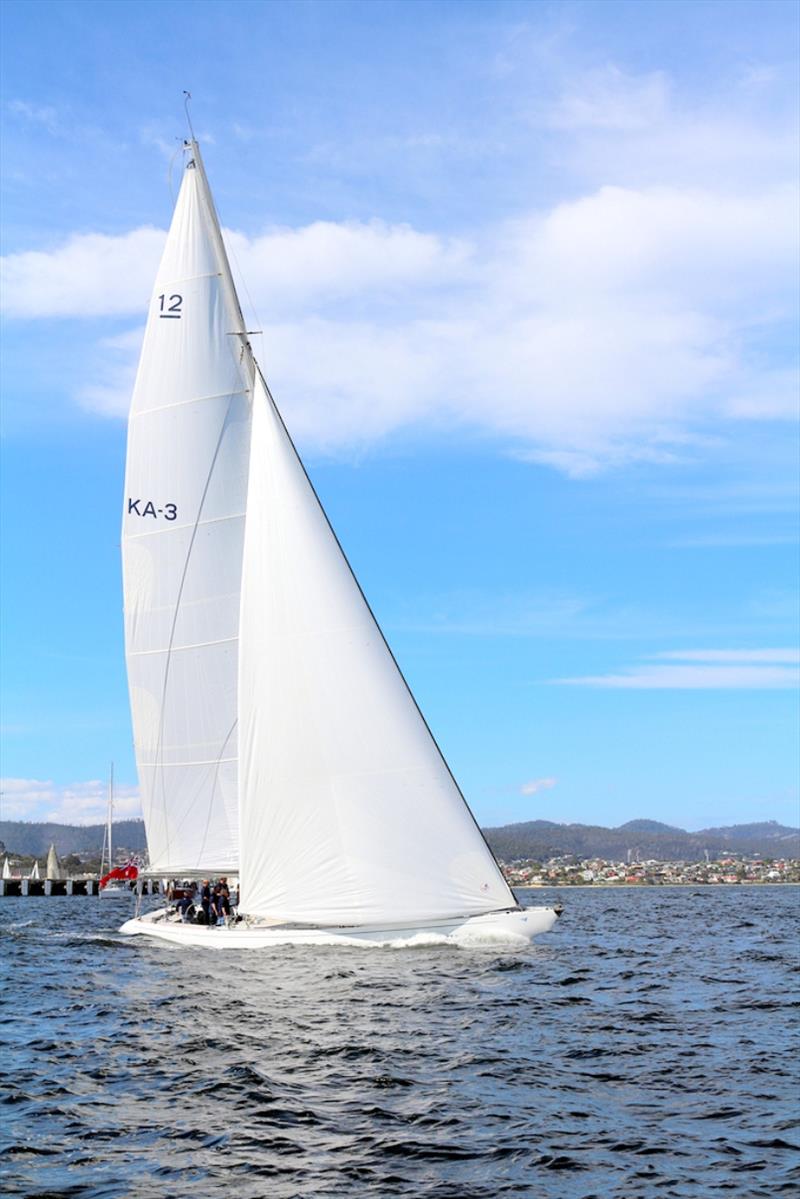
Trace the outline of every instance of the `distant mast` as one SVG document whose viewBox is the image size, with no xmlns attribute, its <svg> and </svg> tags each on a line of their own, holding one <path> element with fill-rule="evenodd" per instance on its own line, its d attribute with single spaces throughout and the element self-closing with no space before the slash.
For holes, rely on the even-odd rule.
<svg viewBox="0 0 800 1199">
<path fill-rule="evenodd" d="M 104 865 L 107 861 L 107 869 L 111 870 L 113 866 L 112 835 L 113 809 L 113 794 L 114 766 L 112 761 L 110 768 L 107 796 L 107 812 L 101 852 L 100 871 L 101 876 L 105 873 Z"/>
<path fill-rule="evenodd" d="M 109 869 L 113 869 L 112 834 L 113 810 L 113 794 L 114 772 L 114 766 L 112 761 L 110 768 L 108 791 L 107 831 Z"/>
</svg>

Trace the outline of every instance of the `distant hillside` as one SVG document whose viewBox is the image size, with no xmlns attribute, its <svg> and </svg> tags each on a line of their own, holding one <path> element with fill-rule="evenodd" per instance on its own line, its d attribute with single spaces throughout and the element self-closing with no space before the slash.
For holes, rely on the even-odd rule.
<svg viewBox="0 0 800 1199">
<path fill-rule="evenodd" d="M 798 830 L 783 826 L 774 821 L 763 822 L 722 827 L 714 829 L 702 830 L 694 835 L 699 837 L 711 834 L 722 836 L 728 839 L 729 843 L 733 844 L 742 839 L 763 838 L 770 842 L 791 840 L 792 838 L 797 839 Z"/>
<path fill-rule="evenodd" d="M 561 855 L 624 860 L 629 850 L 643 859 L 702 861 L 706 849 L 713 858 L 727 850 L 764 856 L 800 858 L 800 831 L 771 821 L 707 829 L 694 833 L 654 821 L 642 819 L 628 822 L 618 828 L 536 821 L 485 829 L 485 835 L 497 857 L 506 862 L 522 859 L 543 859 Z M 102 824 L 88 826 L 0 821 L 0 838 L 9 852 L 43 857 L 53 842 L 60 857 L 70 853 L 101 852 L 104 828 Z M 140 819 L 114 822 L 114 844 L 138 853 L 146 849 L 144 825 Z"/>
<path fill-rule="evenodd" d="M 484 829 L 485 835 L 497 857 L 506 862 L 527 858 L 539 860 L 560 855 L 574 855 L 581 858 L 599 857 L 609 860 L 624 860 L 630 850 L 642 859 L 679 860 L 703 860 L 706 850 L 713 858 L 727 850 L 764 856 L 800 858 L 800 831 L 773 821 L 706 829 L 693 833 L 651 820 L 635 820 L 614 829 L 580 824 L 559 824 L 547 821 L 535 821 Z"/>
<path fill-rule="evenodd" d="M 17 821 L 0 821 L 0 838 L 9 852 L 30 856 L 43 856 L 47 854 L 50 844 L 54 844 L 59 857 L 74 853 L 94 852 L 100 853 L 103 844 L 104 824 L 77 826 L 54 823 L 33 823 Z M 113 840 L 116 847 L 142 852 L 147 848 L 143 820 L 124 820 L 113 823 Z"/>
</svg>

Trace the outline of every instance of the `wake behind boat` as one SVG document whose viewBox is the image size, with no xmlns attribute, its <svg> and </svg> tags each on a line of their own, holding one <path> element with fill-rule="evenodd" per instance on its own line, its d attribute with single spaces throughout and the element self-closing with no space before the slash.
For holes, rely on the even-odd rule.
<svg viewBox="0 0 800 1199">
<path fill-rule="evenodd" d="M 526 940 L 553 927 L 555 909 L 520 909 L 444 760 L 338 543 L 253 355 L 197 142 L 186 142 L 188 160 L 151 302 L 129 419 L 123 538 L 126 653 L 133 726 L 151 873 L 176 878 L 226 874 L 240 877 L 239 922 L 218 929 L 184 922 L 168 909 L 133 918 L 120 930 L 189 945 L 244 948 L 283 944 L 406 944 L 428 939 L 467 943 L 495 938 Z"/>
</svg>

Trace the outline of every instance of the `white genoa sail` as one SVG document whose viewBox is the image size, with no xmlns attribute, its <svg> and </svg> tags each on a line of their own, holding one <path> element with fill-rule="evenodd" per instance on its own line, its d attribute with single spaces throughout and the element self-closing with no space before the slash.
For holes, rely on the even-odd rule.
<svg viewBox="0 0 800 1199">
<path fill-rule="evenodd" d="M 260 375 L 255 384 L 242 591 L 239 698 L 242 909 L 249 913 L 320 925 L 413 924 L 515 906 L 515 902 L 419 712 L 342 553 Z"/>
<path fill-rule="evenodd" d="M 337 542 L 251 354 L 197 145 L 190 144 L 194 160 L 186 171 L 154 292 L 131 409 L 123 534 L 127 659 L 137 757 L 152 870 L 175 874 L 206 869 L 240 874 L 242 913 L 275 921 L 322 926 L 415 926 L 513 908 L 516 903 L 429 731 Z"/>
</svg>

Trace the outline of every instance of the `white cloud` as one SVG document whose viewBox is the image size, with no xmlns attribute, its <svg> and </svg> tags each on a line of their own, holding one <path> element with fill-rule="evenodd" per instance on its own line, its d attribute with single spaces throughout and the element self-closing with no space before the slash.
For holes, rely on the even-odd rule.
<svg viewBox="0 0 800 1199">
<path fill-rule="evenodd" d="M 233 134 L 236 139 L 242 142 L 247 143 L 253 140 L 259 136 L 259 131 L 250 125 L 235 120 L 230 127 Z"/>
<path fill-rule="evenodd" d="M 695 610 L 678 612 L 666 604 L 621 599 L 612 593 L 561 590 L 544 587 L 515 590 L 467 587 L 445 592 L 417 593 L 412 601 L 400 602 L 384 616 L 387 630 L 453 636 L 614 641 L 633 640 L 647 644 L 654 629 L 673 642 L 719 639 L 746 644 L 758 639 L 774 643 L 785 638 L 791 643 L 797 628 L 798 596 L 790 590 L 759 592 L 720 611 L 711 611 L 701 603 Z M 675 657 L 654 654 L 647 657 L 656 661 L 692 661 L 695 652 L 701 662 L 714 661 L 713 654 L 722 654 L 725 663 L 740 660 L 730 655 L 743 654 L 742 661 L 776 661 L 775 655 L 781 655 L 778 664 L 792 663 L 791 650 L 767 650 L 677 651 Z M 764 653 L 767 659 L 749 656 Z"/>
<path fill-rule="evenodd" d="M 733 187 L 745 193 L 797 175 L 796 83 L 790 67 L 779 68 L 772 64 L 755 64 L 736 71 L 708 72 L 697 90 L 683 74 L 672 76 L 661 70 L 632 74 L 612 62 L 586 70 L 576 70 L 561 57 L 554 65 L 553 94 L 549 99 L 539 71 L 529 71 L 528 122 L 538 129 L 556 131 L 553 155 L 561 171 L 572 168 L 580 179 L 593 184 L 611 182 L 639 187 L 668 182 L 677 186 Z"/>
<path fill-rule="evenodd" d="M 16 99 L 9 102 L 8 107 L 10 112 L 33 124 L 41 125 L 52 134 L 57 133 L 59 128 L 58 115 L 56 109 L 51 106 L 45 106 L 34 104 L 20 99 Z"/>
<path fill-rule="evenodd" d="M 402 294 L 402 305 L 425 299 L 454 282 L 462 287 L 472 247 L 466 242 L 416 230 L 405 224 L 392 225 L 376 220 L 368 222 L 316 222 L 302 228 L 276 228 L 252 239 L 239 232 L 227 232 L 226 239 L 236 264 L 240 267 L 258 310 L 271 318 L 294 312 L 306 314 L 353 301 L 371 311 L 376 303 L 384 308 Z"/>
<path fill-rule="evenodd" d="M 671 651 L 653 655 L 657 659 L 670 659 L 668 663 L 660 661 L 626 667 L 619 673 L 554 680 L 560 684 L 617 689 L 677 689 L 682 690 L 715 689 L 790 689 L 800 687 L 799 652 L 789 648 L 753 650 L 699 650 Z"/>
<path fill-rule="evenodd" d="M 102 822 L 107 816 L 108 781 L 96 780 L 61 785 L 49 780 L 6 778 L 1 780 L 3 818 L 8 820 L 47 821 L 75 824 L 88 824 Z M 116 820 L 141 817 L 141 807 L 137 787 L 117 785 L 114 792 L 114 816 Z"/>
<path fill-rule="evenodd" d="M 144 330 L 143 326 L 119 335 L 102 339 L 97 345 L 94 360 L 93 381 L 79 388 L 76 396 L 81 407 L 107 417 L 118 417 L 127 413 L 135 379 L 137 361 L 141 346 Z"/>
<path fill-rule="evenodd" d="M 649 127 L 666 116 L 669 100 L 669 81 L 664 72 L 659 71 L 639 76 L 628 75 L 613 64 L 609 64 L 602 68 L 593 70 L 573 82 L 569 89 L 564 92 L 548 113 L 548 123 L 559 129 L 596 129 L 620 131 L 637 130 Z"/>
<path fill-rule="evenodd" d="M 774 369 L 766 368 L 751 377 L 743 379 L 742 391 L 733 390 L 723 402 L 726 415 L 740 420 L 787 419 L 797 419 L 800 414 L 800 393 L 796 369 Z"/>
<path fill-rule="evenodd" d="M 177 140 L 172 134 L 166 135 L 159 124 L 148 124 L 139 129 L 139 139 L 143 145 L 156 147 L 167 161 L 171 161 L 181 149 L 182 142 Z"/>
<path fill-rule="evenodd" d="M 685 661 L 697 661 L 715 663 L 723 662 L 732 663 L 763 663 L 787 665 L 800 663 L 800 650 L 793 648 L 770 648 L 751 650 L 723 649 L 719 650 L 708 649 L 669 651 L 657 654 L 655 658 Z"/>
<path fill-rule="evenodd" d="M 520 788 L 520 795 L 527 796 L 533 795 L 540 791 L 552 788 L 557 784 L 557 779 L 550 777 L 533 780 L 522 784 Z"/>
<path fill-rule="evenodd" d="M 317 223 L 298 229 L 276 228 L 256 237 L 228 233 L 235 264 L 240 262 L 264 337 L 259 354 L 275 393 L 301 443 L 332 450 L 371 442 L 403 427 L 468 428 L 498 438 L 520 455 L 578 476 L 633 461 L 670 462 L 692 454 L 690 429 L 705 422 L 786 418 L 794 414 L 795 371 L 748 349 L 755 335 L 791 318 L 797 245 L 796 188 L 777 187 L 748 195 L 690 189 L 604 187 L 589 196 L 457 239 L 381 222 Z M 9 317 L 125 315 L 144 311 L 165 235 L 145 227 L 121 236 L 79 235 L 52 251 L 29 251 L 6 258 L 4 295 Z M 81 389 L 80 403 L 111 415 L 125 413 L 137 332 L 98 347 L 96 377 Z"/>
<path fill-rule="evenodd" d="M 631 612 L 607 614 L 595 597 L 544 590 L 538 592 L 504 593 L 467 589 L 461 589 L 455 592 L 415 597 L 413 612 L 399 612 L 391 622 L 391 628 L 408 631 L 467 636 L 552 637 L 563 635 L 601 637 L 631 623 Z M 647 614 L 648 628 L 652 625 L 652 614 Z"/>
<path fill-rule="evenodd" d="M 165 237 L 164 232 L 153 228 L 140 228 L 120 236 L 91 233 L 76 235 L 52 251 L 27 251 L 7 256 L 2 261 L 3 309 L 5 316 L 32 319 L 56 317 L 83 318 L 87 317 L 129 315 L 133 312 L 145 312 Z"/>
</svg>

